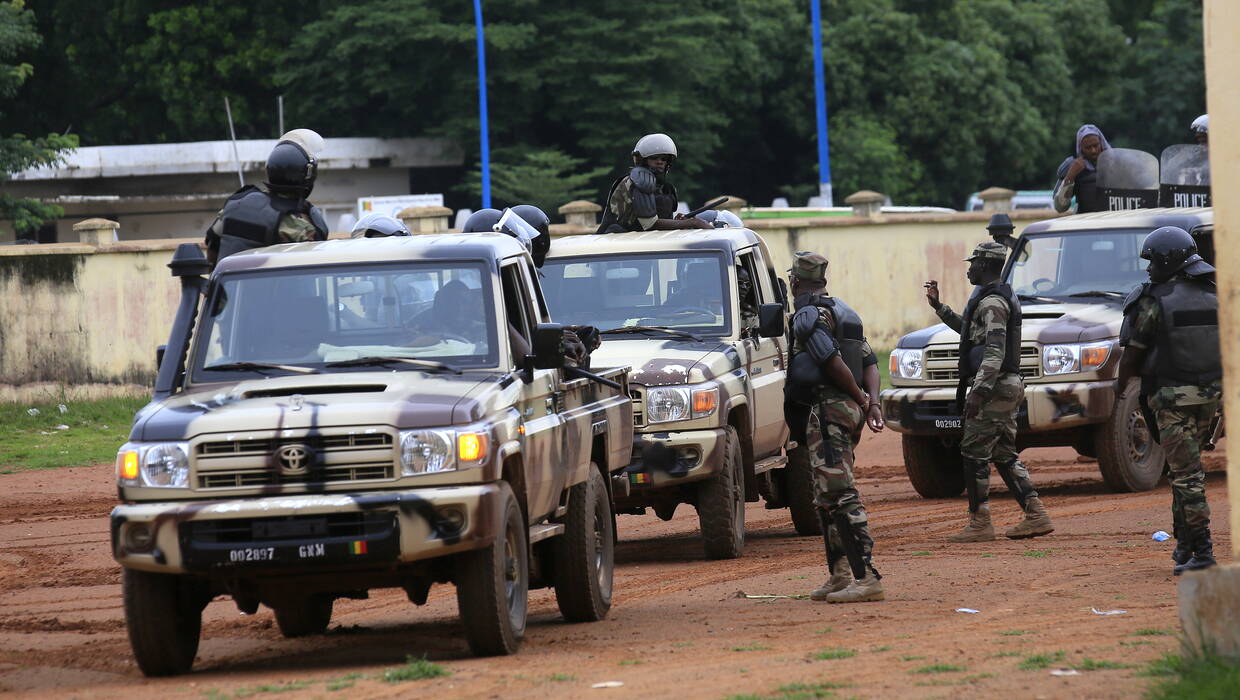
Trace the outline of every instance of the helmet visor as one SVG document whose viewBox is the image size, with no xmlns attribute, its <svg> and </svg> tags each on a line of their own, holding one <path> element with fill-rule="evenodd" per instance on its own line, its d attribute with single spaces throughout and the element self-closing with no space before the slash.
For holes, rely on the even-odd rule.
<svg viewBox="0 0 1240 700">
<path fill-rule="evenodd" d="M 539 231 L 514 212 L 511 208 L 506 208 L 500 219 L 493 228 L 494 232 L 503 233 L 515 237 L 521 242 L 523 246 L 529 249 L 533 240 L 541 235 Z"/>
</svg>

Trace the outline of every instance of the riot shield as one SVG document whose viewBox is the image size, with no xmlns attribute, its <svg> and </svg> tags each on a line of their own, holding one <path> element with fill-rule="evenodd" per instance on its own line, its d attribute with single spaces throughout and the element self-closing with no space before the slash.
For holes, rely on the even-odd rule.
<svg viewBox="0 0 1240 700">
<path fill-rule="evenodd" d="M 1097 182 L 1109 210 L 1152 208 L 1158 206 L 1159 186 L 1159 160 L 1152 154 L 1134 149 L 1110 148 L 1100 154 L 1097 163 Z"/>
<path fill-rule="evenodd" d="M 1196 144 L 1174 144 L 1163 150 L 1160 160 L 1160 204 L 1164 207 L 1211 207 L 1210 170 L 1208 150 L 1205 146 Z"/>
</svg>

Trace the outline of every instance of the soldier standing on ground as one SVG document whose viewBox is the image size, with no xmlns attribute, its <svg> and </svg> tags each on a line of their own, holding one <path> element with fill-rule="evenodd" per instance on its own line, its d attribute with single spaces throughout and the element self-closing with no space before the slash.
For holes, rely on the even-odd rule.
<svg viewBox="0 0 1240 700">
<path fill-rule="evenodd" d="M 795 311 L 791 322 L 792 344 L 784 412 L 794 438 L 807 444 L 830 579 L 811 593 L 811 600 L 844 603 L 883 600 L 884 594 L 881 577 L 871 562 L 873 546 L 866 511 L 854 482 L 854 448 L 859 440 L 863 423 L 876 433 L 885 427 L 877 399 L 880 383 L 877 358 L 866 341 L 860 316 L 838 298 L 831 297 L 825 290 L 828 261 L 824 256 L 809 252 L 798 252 L 791 270 Z"/>
<path fill-rule="evenodd" d="M 1008 249 L 997 241 L 978 244 L 969 259 L 968 281 L 976 286 L 962 317 L 939 300 L 937 281 L 931 280 L 925 284 L 927 301 L 942 321 L 960 334 L 957 406 L 963 406 L 963 434 L 961 448 L 965 483 L 969 499 L 970 520 L 965 529 L 949 538 L 954 542 L 990 541 L 995 539 L 988 502 L 989 484 L 989 463 L 993 460 L 1000 475 L 1024 512 L 1024 519 L 1004 533 L 1008 538 L 1019 539 L 1049 534 L 1054 529 L 1050 518 L 1042 504 L 1016 449 L 1016 413 L 1024 396 L 1024 385 L 1020 373 L 1021 319 L 1020 304 L 1010 286 L 999 282 Z"/>
<path fill-rule="evenodd" d="M 237 252 L 282 243 L 327 240 L 328 228 L 322 211 L 306 200 L 313 188 L 317 174 L 317 155 L 325 146 L 322 136 L 309 129 L 295 129 L 283 135 L 267 158 L 265 188 L 247 185 L 231 195 L 206 234 L 207 257 L 212 267 L 221 259 Z"/>
<path fill-rule="evenodd" d="M 1217 294 L 1211 276 L 1215 269 L 1201 258 L 1191 235 L 1179 227 L 1169 226 L 1154 230 L 1144 241 L 1141 257 L 1151 261 L 1147 270 L 1151 281 L 1135 288 L 1126 301 L 1120 343 L 1124 348 L 1117 379 L 1118 399 L 1124 398 L 1134 377 L 1141 376 L 1141 399 L 1152 412 L 1171 473 L 1173 527 L 1177 543 L 1173 554 L 1174 574 L 1215 565 L 1209 521 L 1210 513 L 1205 491 L 1205 476 L 1200 454 L 1201 444 L 1212 437 L 1209 429 L 1222 395 Z"/>
<path fill-rule="evenodd" d="M 696 218 L 680 218 L 675 213 L 678 202 L 676 189 L 666 178 L 677 157 L 677 149 L 671 138 L 663 133 L 644 135 L 635 145 L 631 155 L 633 166 L 626 176 L 616 181 L 609 190 L 602 218 L 596 233 L 612 233 L 634 231 L 687 229 L 709 229 L 711 224 Z"/>
</svg>

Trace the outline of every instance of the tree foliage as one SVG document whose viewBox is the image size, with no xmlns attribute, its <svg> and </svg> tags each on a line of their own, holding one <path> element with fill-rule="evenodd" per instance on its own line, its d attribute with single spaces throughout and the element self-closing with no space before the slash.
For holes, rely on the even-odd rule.
<svg viewBox="0 0 1240 700">
<path fill-rule="evenodd" d="M 1187 124 L 1205 109 L 1200 0 L 822 0 L 833 184 L 841 196 L 861 188 L 883 191 L 899 203 L 960 206 L 969 192 L 992 185 L 1047 189 L 1081 122 L 1097 123 L 1114 145 L 1152 150 L 1188 139 Z M 240 137 L 269 137 L 275 134 L 275 97 L 285 95 L 286 127 L 310 126 L 329 136 L 445 136 L 459 141 L 470 164 L 479 162 L 475 41 L 472 5 L 458 0 L 336 0 L 248 5 L 222 0 L 40 0 L 39 29 L 48 41 L 28 59 L 39 75 L 57 79 L 20 87 L 17 98 L 26 109 L 0 116 L 0 133 L 38 133 L 70 127 L 90 144 L 219 139 L 227 134 L 221 98 L 230 96 Z M 628 152 L 640 135 L 661 130 L 673 136 L 681 150 L 673 180 L 691 205 L 726 192 L 763 204 L 779 194 L 804 199 L 817 180 L 809 9 L 806 0 L 682 0 L 673 7 L 648 0 L 584 3 L 579 0 L 509 0 L 484 4 L 494 181 L 558 193 L 592 188 L 593 200 L 628 164 Z M 552 189 L 554 177 L 531 180 L 531 163 L 546 157 L 561 158 L 562 173 L 579 173 L 572 186 Z"/>
<path fill-rule="evenodd" d="M 608 172 L 610 168 L 603 167 L 582 171 L 585 163 L 584 159 L 572 157 L 557 149 L 529 151 L 524 149 L 512 149 L 497 154 L 491 164 L 491 186 L 494 206 L 499 207 L 521 204 L 534 204 L 553 217 L 560 206 L 571 201 L 594 197 L 594 183 Z M 481 196 L 481 178 L 480 169 L 472 172 L 463 188 L 476 198 Z"/>
</svg>

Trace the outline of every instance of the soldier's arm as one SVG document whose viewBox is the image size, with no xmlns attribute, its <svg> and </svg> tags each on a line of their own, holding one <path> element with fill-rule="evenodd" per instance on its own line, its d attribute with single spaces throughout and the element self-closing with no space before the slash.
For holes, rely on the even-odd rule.
<svg viewBox="0 0 1240 700">
<path fill-rule="evenodd" d="M 866 393 L 857 384 L 850 370 L 838 351 L 823 365 L 824 373 L 835 386 L 846 393 L 861 407 L 866 407 L 868 400 Z"/>
<path fill-rule="evenodd" d="M 940 320 L 958 333 L 962 333 L 962 317 L 958 314 L 948 305 L 944 303 L 939 306 L 935 311 Z"/>
<path fill-rule="evenodd" d="M 1055 187 L 1053 195 L 1053 204 L 1056 211 L 1061 212 L 1066 212 L 1070 208 L 1074 194 L 1074 182 L 1066 179 L 1060 179 Z"/>
<path fill-rule="evenodd" d="M 218 214 L 212 225 L 206 230 L 204 245 L 206 249 L 206 254 L 209 265 L 213 270 L 218 260 L 218 256 L 222 226 L 221 218 Z"/>
<path fill-rule="evenodd" d="M 1160 320 L 1160 308 L 1157 302 L 1149 297 L 1142 297 L 1129 309 L 1125 317 L 1120 342 L 1123 351 L 1117 373 L 1117 388 L 1120 395 L 1124 395 L 1131 380 L 1138 376 L 1146 355 L 1155 340 Z"/>
<path fill-rule="evenodd" d="M 978 306 L 976 321 L 984 330 L 984 347 L 981 362 L 972 387 L 973 392 L 984 399 L 992 393 L 1000 375 L 1006 352 L 1007 340 L 1007 324 L 1009 313 L 1006 303 L 997 297 L 991 296 L 981 301 Z"/>
</svg>

